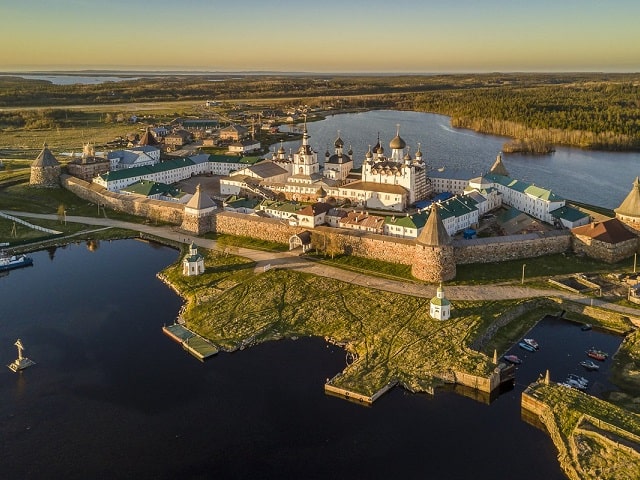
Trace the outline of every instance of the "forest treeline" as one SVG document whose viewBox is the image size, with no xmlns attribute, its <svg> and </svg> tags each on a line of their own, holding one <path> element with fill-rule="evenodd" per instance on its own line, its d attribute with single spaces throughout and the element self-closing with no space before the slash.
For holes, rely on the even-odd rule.
<svg viewBox="0 0 640 480">
<path fill-rule="evenodd" d="M 464 90 L 441 92 L 431 92 L 418 95 L 410 101 L 411 109 L 445 114 L 451 116 L 451 126 L 549 144 L 562 144 L 594 149 L 615 150 L 640 150 L 640 81 L 619 83 L 607 82 L 588 82 L 577 84 L 536 86 L 525 88 L 507 85 L 500 88 L 475 88 Z"/>
<path fill-rule="evenodd" d="M 0 116 L 0 128 L 46 128 L 61 124 L 69 113 L 56 107 L 65 105 L 106 104 L 192 100 L 292 99 L 303 98 L 310 105 L 337 108 L 394 108 L 438 113 L 450 116 L 452 126 L 544 144 L 561 144 L 595 149 L 618 150 L 640 150 L 640 74 L 505 74 L 495 73 L 466 75 L 342 76 L 322 75 L 177 75 L 173 76 L 161 75 L 93 85 L 57 85 L 41 80 L 27 80 L 14 76 L 0 76 L 0 107 L 49 107 L 34 114 L 23 111 L 3 112 Z"/>
</svg>

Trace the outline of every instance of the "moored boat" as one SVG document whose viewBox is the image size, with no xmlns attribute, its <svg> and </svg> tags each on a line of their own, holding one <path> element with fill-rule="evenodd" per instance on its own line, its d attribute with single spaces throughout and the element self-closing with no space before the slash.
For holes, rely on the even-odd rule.
<svg viewBox="0 0 640 480">
<path fill-rule="evenodd" d="M 528 351 L 533 352 L 535 351 L 535 348 L 527 343 L 521 342 L 518 344 L 520 348 L 521 348 Z"/>
<path fill-rule="evenodd" d="M 571 373 L 569 374 L 568 375 L 568 379 L 579 382 L 580 383 L 586 386 L 588 386 L 589 381 L 584 377 L 580 376 L 576 374 Z"/>
<path fill-rule="evenodd" d="M 599 361 L 603 361 L 607 358 L 607 354 L 606 353 L 599 350 L 591 349 L 590 349 L 586 352 L 589 357 L 590 357 L 595 359 Z"/>
<path fill-rule="evenodd" d="M 509 362 L 515 364 L 521 364 L 522 362 L 521 358 L 520 360 L 516 355 L 504 355 L 503 358 Z"/>
<path fill-rule="evenodd" d="M 587 331 L 592 329 L 592 325 L 587 323 L 586 323 L 582 325 L 581 328 L 582 331 Z"/>
<path fill-rule="evenodd" d="M 580 362 L 580 365 L 590 371 L 598 370 L 600 367 L 592 361 L 590 360 L 585 360 Z"/>
<path fill-rule="evenodd" d="M 33 260 L 29 257 L 25 255 L 21 255 L 17 256 L 15 255 L 9 256 L 4 254 L 0 254 L 0 271 L 10 270 L 13 269 L 28 266 L 33 264 Z"/>
<path fill-rule="evenodd" d="M 539 345 L 537 341 L 535 339 L 531 338 L 525 338 L 524 337 L 523 342 L 529 345 L 535 349 L 539 349 Z"/>
</svg>

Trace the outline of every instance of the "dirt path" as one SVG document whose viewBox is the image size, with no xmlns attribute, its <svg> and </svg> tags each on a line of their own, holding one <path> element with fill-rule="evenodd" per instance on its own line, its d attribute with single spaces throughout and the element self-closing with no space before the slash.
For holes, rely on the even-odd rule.
<svg viewBox="0 0 640 480">
<path fill-rule="evenodd" d="M 371 288 L 425 298 L 430 298 L 436 295 L 436 286 L 382 278 L 349 271 L 312 261 L 291 252 L 267 252 L 238 247 L 233 253 L 250 259 L 256 262 L 255 271 L 263 271 L 265 267 L 290 269 L 330 278 Z M 552 289 L 537 289 L 517 284 L 505 285 L 489 285 L 447 285 L 446 290 L 447 297 L 453 300 L 467 300 L 472 301 L 513 299 L 552 296 L 588 305 L 597 306 L 635 317 L 640 313 L 635 309 L 605 302 L 594 298 Z M 67 221 L 93 225 L 127 229 L 183 243 L 193 243 L 206 249 L 216 249 L 216 241 L 192 236 L 169 226 L 156 226 L 127 222 L 105 218 L 67 216 Z M 39 214 L 24 212 L 6 212 L 14 216 L 56 220 L 58 215 L 50 214 Z"/>
</svg>

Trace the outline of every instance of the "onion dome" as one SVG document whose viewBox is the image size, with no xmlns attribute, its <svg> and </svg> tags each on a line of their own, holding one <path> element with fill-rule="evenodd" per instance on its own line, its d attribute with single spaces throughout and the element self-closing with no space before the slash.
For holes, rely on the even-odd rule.
<svg viewBox="0 0 640 480">
<path fill-rule="evenodd" d="M 371 147 L 368 148 L 370 149 L 366 152 L 365 156 L 367 159 L 371 159 L 373 156 L 371 149 Z"/>
<path fill-rule="evenodd" d="M 395 136 L 391 141 L 389 145 L 391 149 L 398 150 L 404 149 L 406 146 L 406 142 L 398 135 Z"/>
<path fill-rule="evenodd" d="M 412 158 L 408 151 L 404 156 L 403 160 L 408 162 L 412 160 Z"/>
<path fill-rule="evenodd" d="M 347 153 L 350 157 L 351 156 L 353 155 L 353 151 L 351 147 L 351 145 Z"/>
<path fill-rule="evenodd" d="M 285 154 L 286 152 L 281 142 L 281 145 L 277 152 L 279 154 Z"/>
<path fill-rule="evenodd" d="M 322 188 L 324 187 L 320 187 L 317 192 L 317 198 L 326 198 L 327 194 L 327 192 Z"/>
<path fill-rule="evenodd" d="M 330 152 L 327 150 L 325 153 L 325 157 L 328 158 L 330 157 Z"/>
<path fill-rule="evenodd" d="M 344 145 L 344 143 L 342 139 L 341 140 L 339 133 L 338 136 L 334 143 L 334 146 L 337 148 L 342 148 Z"/>
</svg>

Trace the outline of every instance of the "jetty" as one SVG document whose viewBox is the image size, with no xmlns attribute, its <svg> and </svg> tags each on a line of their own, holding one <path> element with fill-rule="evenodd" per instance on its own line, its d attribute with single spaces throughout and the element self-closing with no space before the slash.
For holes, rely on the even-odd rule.
<svg viewBox="0 0 640 480">
<path fill-rule="evenodd" d="M 165 334 L 178 343 L 182 345 L 182 347 L 192 355 L 201 361 L 203 361 L 219 352 L 218 348 L 214 344 L 187 328 L 183 325 L 176 323 L 169 326 L 163 326 L 162 330 Z"/>
</svg>

